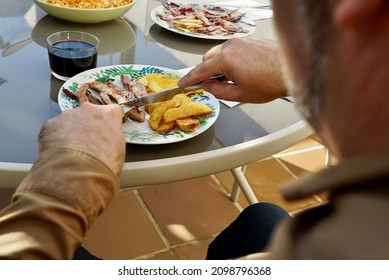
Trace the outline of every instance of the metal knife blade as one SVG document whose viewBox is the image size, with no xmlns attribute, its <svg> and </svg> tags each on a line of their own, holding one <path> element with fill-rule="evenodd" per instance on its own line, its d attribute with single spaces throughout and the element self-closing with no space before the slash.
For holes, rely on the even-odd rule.
<svg viewBox="0 0 389 280">
<path fill-rule="evenodd" d="M 170 89 L 151 94 L 138 98 L 124 102 L 118 104 L 120 105 L 129 106 L 142 106 L 142 105 L 164 101 L 172 99 L 175 95 L 182 93 L 184 93 L 196 90 L 201 89 L 201 84 L 206 81 L 211 80 L 218 80 L 222 81 L 226 79 L 224 75 L 219 75 L 212 77 L 201 82 L 185 88 L 174 87 Z"/>
</svg>

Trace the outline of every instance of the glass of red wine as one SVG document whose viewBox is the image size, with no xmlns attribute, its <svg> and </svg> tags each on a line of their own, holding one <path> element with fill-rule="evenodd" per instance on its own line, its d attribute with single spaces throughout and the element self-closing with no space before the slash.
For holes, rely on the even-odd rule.
<svg viewBox="0 0 389 280">
<path fill-rule="evenodd" d="M 77 31 L 61 31 L 52 34 L 47 37 L 47 46 L 50 66 L 53 76 L 61 80 L 65 81 L 79 73 L 96 67 L 97 63 L 97 56 L 99 40 L 95 35 L 89 33 Z"/>
</svg>

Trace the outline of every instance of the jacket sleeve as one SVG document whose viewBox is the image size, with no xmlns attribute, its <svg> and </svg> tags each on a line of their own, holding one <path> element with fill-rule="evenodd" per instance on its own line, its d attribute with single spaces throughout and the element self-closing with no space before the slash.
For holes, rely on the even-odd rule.
<svg viewBox="0 0 389 280">
<path fill-rule="evenodd" d="M 75 250 L 84 239 L 87 231 L 95 220 L 108 205 L 119 188 L 119 180 L 109 167 L 95 157 L 77 150 L 67 149 L 58 149 L 42 152 L 31 170 L 15 192 L 11 204 L 0 213 L 0 259 L 72 259 Z"/>
</svg>

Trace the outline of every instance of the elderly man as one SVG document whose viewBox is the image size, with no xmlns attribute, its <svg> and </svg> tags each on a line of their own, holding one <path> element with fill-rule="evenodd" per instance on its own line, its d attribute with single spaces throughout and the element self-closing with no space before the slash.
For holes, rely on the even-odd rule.
<svg viewBox="0 0 389 280">
<path fill-rule="evenodd" d="M 264 253 L 249 256 L 248 258 L 313 259 L 389 259 L 389 225 L 386 221 L 386 214 L 389 210 L 389 47 L 389 0 L 292 0 L 288 1 L 274 0 L 273 4 L 276 28 L 279 36 L 281 52 L 285 63 L 285 81 L 300 110 L 339 161 L 339 165 L 285 186 L 281 189 L 286 199 L 293 200 L 324 191 L 328 192 L 330 196 L 328 204 L 308 211 L 292 219 L 288 219 L 277 229 Z M 223 73 L 235 84 L 208 83 L 203 87 L 218 97 L 249 102 L 263 102 L 285 94 L 280 84 L 280 67 L 276 60 L 280 55 L 277 46 L 249 39 L 236 39 L 214 49 L 204 56 L 204 62 L 198 66 L 180 82 L 181 87 L 196 82 L 207 76 Z M 257 213 L 259 219 L 265 219 L 263 212 L 264 205 L 259 204 L 249 208 L 211 244 L 208 254 L 210 258 L 227 258 L 240 257 L 246 253 L 254 253 L 251 248 L 262 248 L 260 237 L 266 238 L 266 222 L 260 221 L 257 226 L 253 225 Z M 284 217 L 273 209 L 266 217 L 271 217 L 271 212 Z M 239 231 L 239 236 L 230 236 Z M 244 232 L 253 233 L 248 236 Z"/>
<path fill-rule="evenodd" d="M 235 222 L 217 237 L 208 250 L 210 258 L 235 258 L 250 254 L 247 258 L 314 259 L 389 259 L 389 226 L 386 221 L 386 215 L 389 211 L 389 100 L 386 95 L 389 88 L 389 0 L 273 0 L 276 28 L 279 34 L 280 48 L 275 44 L 249 39 L 236 39 L 214 48 L 204 56 L 204 62 L 181 80 L 180 86 L 186 86 L 216 74 L 225 74 L 234 84 L 214 82 L 204 84 L 204 88 L 221 98 L 246 102 L 264 102 L 286 95 L 285 84 L 300 110 L 339 160 L 339 165 L 283 187 L 282 191 L 287 199 L 296 199 L 323 191 L 330 194 L 328 204 L 307 211 L 291 219 L 285 219 L 285 212 L 276 206 L 260 203 L 245 209 Z M 64 112 L 44 126 L 40 139 L 40 155 L 32 170 L 18 189 L 11 204 L 0 215 L 0 258 L 71 258 L 91 224 L 111 200 L 118 187 L 117 177 L 123 164 L 125 147 L 120 125 L 123 113 L 119 106 L 102 107 L 86 104 L 75 110 Z M 236 230 L 238 224 L 240 236 L 231 236 Z M 285 83 L 281 74 L 281 67 L 285 68 Z M 84 143 L 84 134 L 93 142 Z M 74 125 L 74 119 L 85 120 Z M 109 130 L 98 130 L 102 125 Z M 227 242 L 232 239 L 237 240 L 234 244 Z M 272 218 L 270 225 L 267 218 Z"/>
</svg>

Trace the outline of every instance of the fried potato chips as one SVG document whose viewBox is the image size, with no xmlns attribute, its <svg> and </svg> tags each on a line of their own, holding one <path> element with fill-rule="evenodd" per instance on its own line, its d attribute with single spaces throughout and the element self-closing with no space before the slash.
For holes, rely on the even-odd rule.
<svg viewBox="0 0 389 280">
<path fill-rule="evenodd" d="M 137 81 L 145 85 L 149 92 L 149 93 L 153 93 L 161 91 L 177 86 L 178 80 L 181 78 L 170 78 L 160 73 L 153 73 L 144 76 Z"/>
<path fill-rule="evenodd" d="M 148 122 L 151 129 L 160 133 L 166 133 L 177 127 L 181 130 L 187 132 L 193 131 L 200 126 L 200 122 L 195 117 L 212 113 L 212 109 L 206 105 L 201 103 L 194 102 L 186 95 L 193 93 L 198 93 L 203 91 L 201 90 L 197 91 L 175 95 L 171 100 L 149 104 L 145 104 L 145 110 L 150 116 Z M 177 86 L 178 80 L 181 78 L 171 78 L 159 73 L 153 73 L 144 76 L 137 81 L 146 86 L 147 90 L 150 94 L 168 89 Z"/>
<path fill-rule="evenodd" d="M 168 123 L 171 122 L 181 119 L 187 118 L 189 117 L 201 115 L 208 114 L 212 112 L 212 109 L 207 106 L 207 105 L 199 103 L 193 102 L 188 102 L 176 108 L 172 108 L 165 111 L 163 115 L 163 120 Z"/>
<path fill-rule="evenodd" d="M 175 96 L 172 100 L 151 104 L 145 107 L 147 112 L 150 114 L 149 123 L 150 128 L 160 133 L 165 133 L 171 130 L 176 126 L 183 131 L 188 132 L 194 131 L 200 124 L 199 121 L 192 117 L 209 114 L 213 111 L 211 108 L 204 104 L 190 101 L 190 98 L 183 93 Z"/>
<path fill-rule="evenodd" d="M 185 118 L 183 119 L 179 119 L 175 122 L 179 129 L 186 132 L 190 132 L 195 130 L 196 128 L 200 126 L 200 122 L 196 119 L 190 118 Z"/>
</svg>

